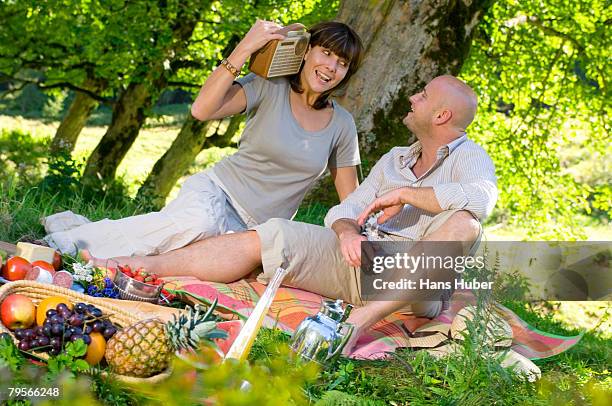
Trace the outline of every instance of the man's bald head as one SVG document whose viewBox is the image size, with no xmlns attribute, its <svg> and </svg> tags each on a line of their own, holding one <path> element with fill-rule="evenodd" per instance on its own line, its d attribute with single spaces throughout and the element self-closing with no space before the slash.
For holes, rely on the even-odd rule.
<svg viewBox="0 0 612 406">
<path fill-rule="evenodd" d="M 473 120 L 477 109 L 477 96 L 469 86 L 460 80 L 450 75 L 444 75 L 435 78 L 426 85 L 420 92 L 416 93 L 409 98 L 411 109 L 403 120 L 404 124 L 420 139 L 433 136 L 437 134 L 442 135 L 446 138 L 454 138 L 462 134 Z"/>
<path fill-rule="evenodd" d="M 435 86 L 438 92 L 437 96 L 440 109 L 448 109 L 452 112 L 452 116 L 449 122 L 452 126 L 463 131 L 467 128 L 474 118 L 477 110 L 477 96 L 471 87 L 462 81 L 455 77 L 450 75 L 443 75 L 435 78 L 430 82 L 430 86 Z"/>
</svg>

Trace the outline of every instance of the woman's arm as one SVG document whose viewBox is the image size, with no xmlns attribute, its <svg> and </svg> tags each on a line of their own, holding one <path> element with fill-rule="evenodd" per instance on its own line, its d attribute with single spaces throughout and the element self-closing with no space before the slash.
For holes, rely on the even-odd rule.
<svg viewBox="0 0 612 406">
<path fill-rule="evenodd" d="M 197 119 L 203 121 L 222 118 L 245 111 L 246 106 L 246 94 L 240 85 L 234 83 L 235 78 L 231 72 L 223 66 L 218 66 L 206 80 L 191 108 L 192 115 Z M 269 41 L 283 38 L 285 36 L 273 33 L 282 27 L 272 22 L 257 20 L 246 35 L 230 55 L 227 60 L 239 71 L 251 54 L 265 45 Z"/>
<path fill-rule="evenodd" d="M 339 197 L 340 201 L 342 201 L 359 186 L 358 180 L 357 171 L 355 166 L 350 166 L 348 167 L 334 168 L 330 168 L 330 172 L 337 192 Z"/>
</svg>

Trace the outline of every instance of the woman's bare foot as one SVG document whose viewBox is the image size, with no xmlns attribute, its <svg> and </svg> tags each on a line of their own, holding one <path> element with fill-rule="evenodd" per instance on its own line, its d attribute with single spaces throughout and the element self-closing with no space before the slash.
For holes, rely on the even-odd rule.
<svg viewBox="0 0 612 406">
<path fill-rule="evenodd" d="M 92 262 L 94 266 L 103 268 L 112 269 L 116 269 L 120 266 L 128 266 L 133 269 L 137 269 L 141 267 L 146 267 L 145 260 L 146 257 L 119 257 L 103 259 L 104 258 L 97 258 L 92 255 L 89 250 L 84 249 L 79 252 L 80 257 L 87 262 Z"/>
<path fill-rule="evenodd" d="M 90 252 L 89 250 L 83 249 L 78 252 L 77 257 L 80 257 L 83 261 L 87 263 L 92 262 L 94 266 L 96 266 L 101 267 L 106 265 L 107 260 L 102 259 L 94 257 L 93 256 Z"/>
<path fill-rule="evenodd" d="M 106 259 L 94 257 L 89 250 L 84 249 L 79 251 L 79 255 L 81 259 L 87 263 L 91 262 L 94 266 L 104 268 L 117 268 L 118 265 L 126 265 L 118 260 L 120 258 L 110 258 Z"/>
</svg>

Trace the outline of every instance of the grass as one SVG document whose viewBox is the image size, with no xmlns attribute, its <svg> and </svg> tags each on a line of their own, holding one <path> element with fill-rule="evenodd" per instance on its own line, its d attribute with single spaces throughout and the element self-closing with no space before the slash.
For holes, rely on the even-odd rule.
<svg viewBox="0 0 612 406">
<path fill-rule="evenodd" d="M 575 217 L 576 223 L 584 227 L 588 241 L 612 241 L 612 228 L 609 222 L 604 219 L 597 221 L 584 215 Z M 520 227 L 506 225 L 504 223 L 485 225 L 485 233 L 487 238 L 492 241 L 522 241 L 527 239 L 528 230 Z"/>
<path fill-rule="evenodd" d="M 506 303 L 525 320 L 540 329 L 557 334 L 574 335 L 586 330 L 580 343 L 562 355 L 535 362 L 543 371 L 543 378 L 536 384 L 527 383 L 500 367 L 496 361 L 483 357 L 482 346 L 478 341 L 466 341 L 461 355 L 447 360 L 437 360 L 422 352 L 402 350 L 386 361 L 360 361 L 341 359 L 336 368 L 315 373 L 296 369 L 296 375 L 285 374 L 295 367 L 287 360 L 287 336 L 275 330 L 262 329 L 249 356 L 253 369 L 248 371 L 235 367 L 242 373 L 256 373 L 272 386 L 260 387 L 264 393 L 272 388 L 285 388 L 292 385 L 303 388 L 300 396 L 292 395 L 296 403 L 337 404 L 475 404 L 612 404 L 612 379 L 609 370 L 612 361 L 610 347 L 612 331 L 610 315 L 612 311 L 608 302 L 577 302 L 528 304 L 523 302 Z M 129 198 L 140 178 L 171 143 L 178 130 L 176 126 L 151 126 L 145 129 L 121 167 L 125 175 L 122 187 L 131 193 L 93 193 L 73 184 L 65 188 L 50 189 L 41 182 L 45 169 L 43 162 L 45 141 L 53 132 L 54 124 L 0 115 L 0 129 L 18 129 L 33 133 L 31 154 L 23 159 L 32 161 L 30 166 L 8 165 L 0 170 L 0 240 L 15 241 L 23 237 L 38 238 L 45 234 L 38 218 L 61 210 L 70 209 L 95 220 L 107 217 L 116 218 L 143 212 L 146 208 Z M 151 401 L 137 389 L 127 389 L 113 381 L 94 376 L 89 386 L 97 398 L 108 404 L 143 404 Z M 328 207 L 321 204 L 310 204 L 301 208 L 296 219 L 321 225 Z M 103 134 L 104 127 L 86 127 L 77 147 L 77 155 L 83 156 Z M 510 240 L 521 239 L 521 230 L 493 226 L 487 229 L 489 237 Z M 219 370 L 211 373 L 212 385 L 221 385 L 231 381 L 234 372 Z M 609 225 L 591 224 L 598 238 L 610 239 Z M 19 145 L 6 140 L 0 144 L 0 154 L 15 150 Z M 194 171 L 202 168 L 216 158 L 199 156 Z M 274 386 L 270 383 L 284 375 L 286 379 Z M 28 174 L 18 179 L 9 177 L 11 173 Z M 176 404 L 176 398 L 166 403 Z M 234 393 L 226 396 L 240 396 Z"/>
</svg>

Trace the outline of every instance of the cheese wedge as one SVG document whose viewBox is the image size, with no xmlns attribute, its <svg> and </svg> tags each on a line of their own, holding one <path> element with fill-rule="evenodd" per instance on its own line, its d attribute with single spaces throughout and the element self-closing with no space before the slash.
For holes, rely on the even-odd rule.
<svg viewBox="0 0 612 406">
<path fill-rule="evenodd" d="M 21 242 L 17 243 L 16 256 L 19 256 L 31 262 L 41 260 L 53 264 L 55 252 L 56 251 L 52 248 L 28 243 Z"/>
</svg>

